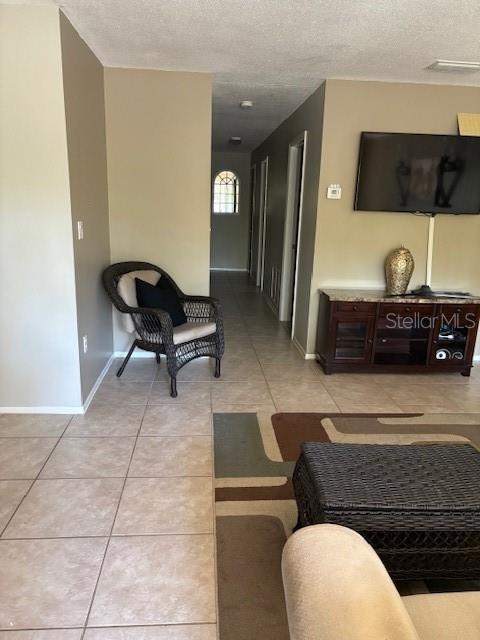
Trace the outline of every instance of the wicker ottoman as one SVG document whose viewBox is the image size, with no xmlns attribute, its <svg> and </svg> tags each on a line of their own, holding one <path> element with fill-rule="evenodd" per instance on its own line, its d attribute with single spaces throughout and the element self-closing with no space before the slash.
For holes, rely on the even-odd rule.
<svg viewBox="0 0 480 640">
<path fill-rule="evenodd" d="M 469 445 L 369 445 L 305 443 L 294 471 L 293 481 L 299 514 L 298 527 L 321 523 L 335 523 L 354 529 L 366 538 L 380 556 L 391 576 L 399 580 L 446 578 L 480 579 L 480 453 Z"/>
</svg>

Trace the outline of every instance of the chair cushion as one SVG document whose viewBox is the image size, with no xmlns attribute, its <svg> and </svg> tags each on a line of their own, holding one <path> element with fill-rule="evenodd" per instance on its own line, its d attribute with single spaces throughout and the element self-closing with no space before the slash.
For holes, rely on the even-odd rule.
<svg viewBox="0 0 480 640">
<path fill-rule="evenodd" d="M 186 342 L 213 334 L 216 332 L 216 323 L 214 322 L 203 323 L 199 322 L 190 322 L 181 325 L 174 328 L 173 333 L 173 340 L 175 345 L 182 344 Z"/>
<path fill-rule="evenodd" d="M 160 309 L 167 312 L 170 316 L 174 327 L 181 325 L 187 322 L 186 316 L 177 294 L 172 288 L 163 288 L 153 285 L 135 277 L 137 300 L 140 307 Z"/>
<path fill-rule="evenodd" d="M 193 322 L 189 322 L 173 328 L 173 341 L 175 345 L 183 344 L 192 340 L 208 336 L 214 334 L 216 331 L 216 323 L 212 322 L 207 323 Z M 162 341 L 158 334 L 146 333 L 142 336 L 138 335 L 138 338 L 157 343 Z"/>
<path fill-rule="evenodd" d="M 478 640 L 480 636 L 480 591 L 472 591 L 468 592 L 441 593 L 406 596 L 402 598 L 404 604 L 421 640 L 452 640 L 456 638 L 463 640 Z"/>
<path fill-rule="evenodd" d="M 161 276 L 157 271 L 151 270 L 138 270 L 125 273 L 119 280 L 117 286 L 117 291 L 120 296 L 127 305 L 133 307 L 138 307 L 135 282 L 135 278 L 139 278 L 155 286 L 159 281 Z M 129 314 L 123 313 L 121 315 L 121 322 L 125 330 L 130 333 L 134 333 L 135 329 L 133 322 Z"/>
</svg>

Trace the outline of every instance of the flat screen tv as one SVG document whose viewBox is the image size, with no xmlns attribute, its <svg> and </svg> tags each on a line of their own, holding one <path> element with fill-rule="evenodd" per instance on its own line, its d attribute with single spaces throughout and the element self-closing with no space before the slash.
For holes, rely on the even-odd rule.
<svg viewBox="0 0 480 640">
<path fill-rule="evenodd" d="M 361 138 L 354 210 L 366 211 L 418 212 L 428 214 L 480 214 L 480 137 L 418 134 L 362 132 Z"/>
</svg>

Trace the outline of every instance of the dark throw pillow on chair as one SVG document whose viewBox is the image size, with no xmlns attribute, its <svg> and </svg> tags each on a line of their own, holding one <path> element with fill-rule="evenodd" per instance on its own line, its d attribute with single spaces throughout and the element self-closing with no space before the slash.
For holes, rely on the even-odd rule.
<svg viewBox="0 0 480 640">
<path fill-rule="evenodd" d="M 167 278 L 168 277 L 161 276 L 156 285 L 155 286 L 160 289 L 174 292 L 176 295 L 176 290 L 175 288 Z"/>
<path fill-rule="evenodd" d="M 139 307 L 154 308 L 160 309 L 168 313 L 171 317 L 173 326 L 175 327 L 187 322 L 187 319 L 179 299 L 175 291 L 171 288 L 160 288 L 138 278 L 135 278 L 137 300 Z"/>
</svg>

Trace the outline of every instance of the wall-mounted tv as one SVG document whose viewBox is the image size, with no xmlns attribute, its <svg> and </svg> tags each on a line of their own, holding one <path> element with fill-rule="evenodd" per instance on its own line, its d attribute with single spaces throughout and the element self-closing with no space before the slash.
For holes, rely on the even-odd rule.
<svg viewBox="0 0 480 640">
<path fill-rule="evenodd" d="M 441 135 L 363 132 L 361 137 L 354 210 L 367 211 L 417 212 L 428 214 L 480 214 L 480 137 Z"/>
</svg>

